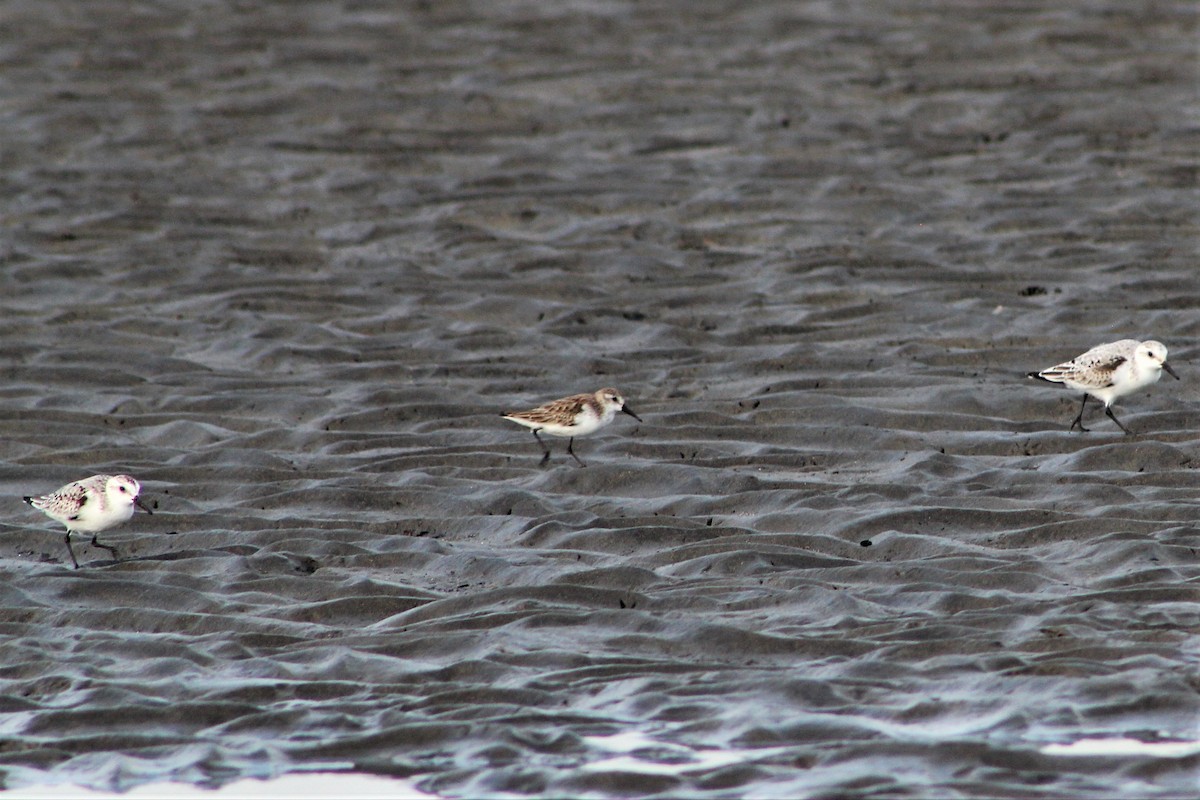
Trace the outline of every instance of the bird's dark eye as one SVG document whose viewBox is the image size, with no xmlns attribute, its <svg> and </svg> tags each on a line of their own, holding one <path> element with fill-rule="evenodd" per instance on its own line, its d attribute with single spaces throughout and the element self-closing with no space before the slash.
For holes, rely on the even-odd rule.
<svg viewBox="0 0 1200 800">
<path fill-rule="evenodd" d="M 120 486 L 119 489 L 122 493 L 126 492 L 126 488 L 124 486 Z"/>
</svg>

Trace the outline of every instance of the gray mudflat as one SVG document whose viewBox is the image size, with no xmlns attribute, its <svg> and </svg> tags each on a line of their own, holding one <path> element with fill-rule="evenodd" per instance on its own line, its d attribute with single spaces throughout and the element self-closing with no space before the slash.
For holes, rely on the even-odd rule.
<svg viewBox="0 0 1200 800">
<path fill-rule="evenodd" d="M 62 780 L 119 790 L 164 779 L 207 784 L 322 767 L 407 776 L 440 795 L 771 797 L 1182 797 L 1195 790 L 1200 755 L 1057 756 L 1041 748 L 1088 738 L 1198 739 L 1197 335 L 1197 30 L 1193 3 L 720 3 L 36 2 L 0 6 L 0 356 L 0 487 L 9 499 L 0 538 L 0 772 L 7 787 Z M 1118 403 L 1127 438 L 1093 405 L 1086 434 L 1067 432 L 1080 397 L 1023 377 L 1103 341 L 1160 338 L 1179 374 Z M 60 530 L 19 497 L 113 470 L 137 475 L 155 512 L 105 536 L 123 560 L 79 542 L 80 571 L 70 570 Z M 574 444 L 588 468 L 576 468 L 559 439 L 544 470 L 536 441 L 498 413 L 613 384 L 639 413 Z"/>
</svg>

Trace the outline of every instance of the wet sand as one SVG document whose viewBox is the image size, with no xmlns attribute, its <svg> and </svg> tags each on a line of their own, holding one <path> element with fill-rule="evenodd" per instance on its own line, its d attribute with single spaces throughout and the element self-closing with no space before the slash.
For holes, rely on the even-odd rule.
<svg viewBox="0 0 1200 800">
<path fill-rule="evenodd" d="M 1197 485 L 1197 30 L 1191 3 L 966 4 L 672 3 L 38 3 L 0 7 L 3 136 L 0 484 L 10 501 L 0 540 L 0 769 L 5 787 L 64 781 L 113 790 L 169 780 L 208 785 L 315 769 L 402 776 L 438 796 L 939 797 L 1184 797 L 1196 789 L 1200 755 L 1145 752 L 1099 757 L 1044 750 L 1083 739 L 1200 740 Z M 1160 338 L 1179 374 L 1118 403 L 1127 438 L 1093 405 L 1086 434 L 1067 432 L 1079 396 L 1023 377 L 1107 340 Z M 60 529 L 19 499 L 95 472 L 134 473 L 154 510 L 108 536 L 121 561 L 80 541 L 71 571 Z M 534 438 L 498 413 L 613 384 L 639 413 L 576 443 L 579 469 L 557 439 L 546 469 Z"/>
</svg>

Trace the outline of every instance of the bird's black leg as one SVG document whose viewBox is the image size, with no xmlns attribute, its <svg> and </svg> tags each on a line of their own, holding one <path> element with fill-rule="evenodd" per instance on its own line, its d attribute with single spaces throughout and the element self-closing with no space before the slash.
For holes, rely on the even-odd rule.
<svg viewBox="0 0 1200 800">
<path fill-rule="evenodd" d="M 586 467 L 586 464 L 579 459 L 577 455 L 574 454 L 573 449 L 573 437 L 569 439 L 567 451 L 576 461 L 581 467 Z"/>
<path fill-rule="evenodd" d="M 1115 416 L 1109 406 L 1105 406 L 1105 413 L 1123 430 L 1126 435 L 1132 435 L 1132 432 L 1121 423 Z"/>
<path fill-rule="evenodd" d="M 64 539 L 66 545 L 73 564 L 73 569 L 79 569 L 79 565 L 72 548 L 70 540 L 71 531 L 68 530 Z"/>
<path fill-rule="evenodd" d="M 1087 401 L 1088 396 L 1085 392 L 1079 413 L 1073 421 L 1069 430 L 1073 430 L 1078 425 L 1082 433 L 1090 431 L 1082 425 L 1082 418 Z"/>
<path fill-rule="evenodd" d="M 548 461 L 551 454 L 549 449 L 543 440 L 539 438 L 537 429 L 533 429 L 533 434 L 535 438 L 544 451 L 544 455 L 539 464 L 539 466 L 545 465 Z"/>
<path fill-rule="evenodd" d="M 114 547 L 98 542 L 96 535 L 93 535 L 91 542 L 93 546 L 108 550 L 111 554 L 114 561 L 120 561 L 116 550 Z"/>
</svg>

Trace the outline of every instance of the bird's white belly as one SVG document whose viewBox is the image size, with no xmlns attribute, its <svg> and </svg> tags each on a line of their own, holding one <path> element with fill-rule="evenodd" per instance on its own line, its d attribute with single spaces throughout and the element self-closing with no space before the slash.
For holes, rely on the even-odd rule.
<svg viewBox="0 0 1200 800">
<path fill-rule="evenodd" d="M 601 421 L 594 416 L 587 416 L 579 419 L 575 425 L 569 425 L 547 424 L 542 427 L 542 431 L 551 435 L 561 437 L 575 437 L 588 435 L 601 427 Z"/>
</svg>

